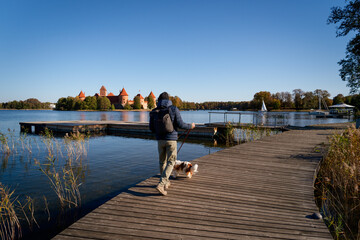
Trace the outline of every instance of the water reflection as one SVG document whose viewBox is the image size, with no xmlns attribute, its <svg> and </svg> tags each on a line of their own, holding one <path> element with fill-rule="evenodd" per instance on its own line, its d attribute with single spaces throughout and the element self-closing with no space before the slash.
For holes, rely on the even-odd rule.
<svg viewBox="0 0 360 240">
<path fill-rule="evenodd" d="M 125 112 L 121 112 L 120 115 L 120 121 L 125 121 L 125 122 L 129 121 L 129 112 L 127 111 L 123 111 Z"/>
<path fill-rule="evenodd" d="M 8 165 L 9 155 L 5 154 L 7 155 L 2 155 L 1 158 L 1 171 L 4 172 L 5 172 L 6 168 L 7 170 Z"/>
<path fill-rule="evenodd" d="M 144 122 L 148 121 L 148 117 L 149 113 L 147 112 L 140 112 L 139 116 L 139 120 L 140 122 Z"/>
<path fill-rule="evenodd" d="M 106 113 L 101 113 L 101 121 L 107 121 L 108 119 L 108 114 Z"/>
<path fill-rule="evenodd" d="M 80 120 L 84 121 L 85 119 L 86 121 L 86 114 L 82 113 L 80 115 Z"/>
</svg>

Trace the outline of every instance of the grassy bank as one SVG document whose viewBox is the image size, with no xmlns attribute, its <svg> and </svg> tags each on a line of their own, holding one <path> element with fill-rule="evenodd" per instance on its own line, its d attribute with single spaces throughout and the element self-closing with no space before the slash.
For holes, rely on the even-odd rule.
<svg viewBox="0 0 360 240">
<path fill-rule="evenodd" d="M 317 202 L 320 208 L 326 224 L 327 224 L 335 239 L 360 239 L 360 194 L 359 190 L 360 186 L 360 129 L 350 128 L 340 134 L 334 134 L 330 139 L 330 144 L 327 152 L 321 164 L 316 184 L 316 188 Z"/>
</svg>

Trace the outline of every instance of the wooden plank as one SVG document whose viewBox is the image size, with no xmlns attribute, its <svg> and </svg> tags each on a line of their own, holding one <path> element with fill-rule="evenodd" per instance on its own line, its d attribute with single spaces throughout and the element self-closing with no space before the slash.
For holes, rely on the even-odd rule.
<svg viewBox="0 0 360 240">
<path fill-rule="evenodd" d="M 316 146 L 327 142 L 327 137 L 334 131 L 321 130 L 295 130 L 268 137 L 258 141 L 239 145 L 194 160 L 199 166 L 199 172 L 191 179 L 181 177 L 171 180 L 172 184 L 166 196 L 160 196 L 155 189 L 159 176 L 154 176 L 130 188 L 88 214 L 55 237 L 55 239 L 238 239 L 333 239 L 322 220 L 314 220 L 306 217 L 319 210 L 314 203 L 313 186 L 314 174 L 321 159 L 321 154 L 313 150 Z"/>
</svg>

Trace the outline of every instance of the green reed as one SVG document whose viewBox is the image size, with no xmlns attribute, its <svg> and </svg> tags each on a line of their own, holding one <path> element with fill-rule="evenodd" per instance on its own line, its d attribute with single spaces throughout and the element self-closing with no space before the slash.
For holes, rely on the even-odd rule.
<svg viewBox="0 0 360 240">
<path fill-rule="evenodd" d="M 53 136 L 51 132 L 47 131 L 43 136 L 44 138 L 43 142 L 45 143 L 48 154 L 45 163 L 36 162 L 40 169 L 47 177 L 52 188 L 58 197 L 61 207 L 69 206 L 68 207 L 74 206 L 77 207 L 81 205 L 81 197 L 79 188 L 81 185 L 81 178 L 83 175 L 84 169 L 82 162 L 83 157 L 87 155 L 87 152 L 85 144 L 85 135 L 78 133 L 67 135 L 63 138 L 64 153 L 58 141 Z M 60 156 L 65 158 L 65 162 L 64 166 L 59 166 L 59 158 Z"/>
<path fill-rule="evenodd" d="M 0 149 L 3 154 L 8 155 L 12 152 L 11 151 L 9 144 L 9 137 L 7 135 L 0 132 L 0 145 L 1 143 Z"/>
<path fill-rule="evenodd" d="M 31 228 L 35 224 L 39 227 L 35 218 L 34 213 L 35 210 L 34 201 L 31 197 L 27 196 L 24 203 L 17 199 L 19 198 L 14 196 L 15 190 L 11 190 L 7 187 L 0 183 L 0 239 L 21 239 L 22 235 L 21 225 L 20 220 L 25 219 Z"/>
<path fill-rule="evenodd" d="M 32 160 L 33 146 L 37 147 L 40 153 L 44 148 L 47 153 L 45 159 L 39 161 L 34 158 L 35 162 L 47 177 L 53 190 L 57 194 L 61 207 L 70 206 L 78 207 L 81 203 L 81 197 L 79 188 L 83 179 L 86 168 L 82 164 L 83 157 L 87 155 L 87 148 L 86 143 L 88 143 L 89 135 L 77 133 L 67 135 L 63 138 L 59 140 L 54 137 L 51 131 L 46 128 L 42 135 L 40 144 L 33 139 L 29 137 L 27 133 L 21 133 L 17 139 L 15 136 L 15 131 L 9 131 L 6 133 L 0 133 L 0 155 L 5 169 L 9 157 L 17 155 L 18 151 L 23 154 L 27 152 Z M 21 238 L 22 233 L 21 228 L 21 221 L 25 221 L 31 229 L 35 226 L 40 227 L 35 218 L 35 200 L 27 196 L 21 201 L 14 195 L 15 191 L 3 186 L 0 182 L 0 239 L 14 239 Z M 48 215 L 48 220 L 50 220 L 50 213 L 46 197 L 44 195 L 45 209 Z"/>
<path fill-rule="evenodd" d="M 17 200 L 18 199 L 13 197 L 14 191 L 10 191 L 10 189 L 0 184 L 0 235 L 1 239 L 10 239 L 8 240 L 14 239 L 18 237 L 20 238 L 21 236 L 21 226 L 17 215 L 15 209 L 15 204 Z"/>
<path fill-rule="evenodd" d="M 316 188 L 317 202 L 321 209 L 325 220 L 335 239 L 360 239 L 360 193 L 359 189 L 360 185 L 360 129 L 350 128 L 340 134 L 334 134 L 330 139 L 328 150 L 320 166 L 318 177 L 316 183 Z"/>
<path fill-rule="evenodd" d="M 23 152 L 26 151 L 31 154 L 32 152 L 32 139 L 28 137 L 28 136 L 27 132 L 23 132 L 25 133 L 21 133 L 19 137 L 19 141 L 21 145 L 22 150 Z"/>
</svg>

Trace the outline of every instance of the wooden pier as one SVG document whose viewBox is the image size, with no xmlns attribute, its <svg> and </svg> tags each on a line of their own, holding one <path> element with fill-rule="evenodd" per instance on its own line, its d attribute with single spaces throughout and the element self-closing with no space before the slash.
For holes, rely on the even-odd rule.
<svg viewBox="0 0 360 240">
<path fill-rule="evenodd" d="M 194 160 L 199 166 L 199 173 L 191 179 L 181 177 L 173 180 L 167 196 L 160 196 L 155 189 L 159 176 L 152 177 L 130 188 L 99 207 L 57 235 L 54 239 L 74 240 L 85 239 L 266 239 L 332 239 L 331 235 L 322 220 L 310 218 L 312 214 L 318 212 L 314 199 L 313 183 L 318 166 L 322 156 L 316 149 L 329 141 L 327 137 L 335 131 L 320 128 L 309 130 L 291 130 L 253 142 L 238 145 Z"/>
<path fill-rule="evenodd" d="M 38 134 L 42 132 L 47 128 L 49 130 L 55 133 L 68 133 L 72 132 L 91 133 L 102 133 L 100 132 L 119 134 L 128 134 L 148 136 L 153 136 L 153 134 L 148 127 L 149 123 L 147 122 L 134 122 L 112 121 L 47 121 L 45 122 L 19 122 L 21 131 L 30 133 L 34 133 Z M 192 130 L 189 135 L 190 138 L 209 139 L 213 137 L 217 129 L 212 126 L 207 126 L 203 124 L 197 124 L 196 128 Z M 180 135 L 181 134 L 187 131 L 180 131 Z"/>
<path fill-rule="evenodd" d="M 46 128 L 54 133 L 69 133 L 73 132 L 90 133 L 106 133 L 130 135 L 143 136 L 153 136 L 153 134 L 148 127 L 149 123 L 147 122 L 135 122 L 113 121 L 90 121 L 83 120 L 79 121 L 53 121 L 31 122 L 20 122 L 20 128 L 22 132 L 41 134 Z M 212 140 L 213 136 L 224 131 L 226 127 L 226 123 L 212 123 L 208 124 L 196 124 L 196 128 L 191 130 L 188 137 L 191 139 L 201 139 Z M 261 125 L 255 127 L 259 128 L 274 130 L 285 130 L 285 126 L 259 126 Z M 254 127 L 252 124 L 236 124 L 232 127 L 239 128 L 243 128 Z M 180 135 L 185 134 L 188 130 L 183 130 L 179 130 Z"/>
</svg>

